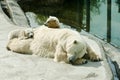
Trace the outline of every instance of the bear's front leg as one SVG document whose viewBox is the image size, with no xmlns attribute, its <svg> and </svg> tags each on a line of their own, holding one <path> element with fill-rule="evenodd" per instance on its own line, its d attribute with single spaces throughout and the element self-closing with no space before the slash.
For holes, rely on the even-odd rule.
<svg viewBox="0 0 120 80">
<path fill-rule="evenodd" d="M 96 42 L 96 41 L 89 38 L 90 37 L 82 36 L 86 43 L 87 47 L 87 54 L 85 54 L 83 58 L 88 59 L 90 59 L 92 61 L 98 61 L 102 60 L 102 50 L 101 52 L 102 48 L 101 49 L 100 44 Z"/>
<path fill-rule="evenodd" d="M 55 53 L 54 61 L 56 62 L 60 62 L 65 63 L 63 62 L 68 63 L 67 56 L 66 54 L 61 52 L 62 53 Z"/>
<path fill-rule="evenodd" d="M 56 50 L 54 56 L 54 61 L 57 62 L 63 62 L 68 63 L 67 57 L 67 53 L 64 52 L 60 45 L 57 45 Z"/>
<path fill-rule="evenodd" d="M 87 54 L 85 54 L 85 58 L 87 55 L 87 59 L 90 59 L 92 61 L 101 61 L 102 59 L 101 54 L 98 54 L 97 51 L 93 50 L 89 45 L 87 48 Z M 100 50 L 99 53 L 101 53 Z"/>
</svg>

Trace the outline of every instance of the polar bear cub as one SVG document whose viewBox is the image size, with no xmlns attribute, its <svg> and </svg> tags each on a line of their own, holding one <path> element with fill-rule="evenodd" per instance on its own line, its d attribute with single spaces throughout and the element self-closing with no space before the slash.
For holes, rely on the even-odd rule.
<svg viewBox="0 0 120 80">
<path fill-rule="evenodd" d="M 32 28 L 29 28 L 25 29 L 17 29 L 10 32 L 8 36 L 8 40 L 14 39 L 15 38 L 24 39 L 33 38 L 34 34 L 33 29 Z"/>
<path fill-rule="evenodd" d="M 51 16 L 49 16 L 49 17 L 44 24 L 46 26 L 50 28 L 60 28 L 60 23 L 57 17 Z"/>
<path fill-rule="evenodd" d="M 81 58 L 85 55 L 86 51 L 86 46 L 87 48 L 86 44 L 77 31 L 75 31 L 68 29 L 56 29 L 44 27 L 40 27 L 40 28 L 36 30 L 34 36 L 34 40 L 31 42 L 30 47 L 31 50 L 33 54 L 38 55 L 44 57 L 49 57 L 54 58 L 54 61 L 57 62 L 63 62 L 75 64 L 81 64 L 86 63 L 86 60 Z"/>
<path fill-rule="evenodd" d="M 28 28 L 26 29 L 17 29 L 10 32 L 8 36 L 8 41 L 6 46 L 7 50 L 9 50 L 15 52 L 26 54 L 31 54 L 31 50 L 29 49 L 30 47 L 30 43 L 32 42 L 34 34 L 34 32 L 32 28 Z"/>
</svg>

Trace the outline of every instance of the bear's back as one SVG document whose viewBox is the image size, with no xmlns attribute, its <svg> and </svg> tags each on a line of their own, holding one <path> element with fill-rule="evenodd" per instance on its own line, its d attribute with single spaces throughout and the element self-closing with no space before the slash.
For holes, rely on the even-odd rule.
<svg viewBox="0 0 120 80">
<path fill-rule="evenodd" d="M 61 29 L 54 29 L 45 27 L 41 27 L 39 28 L 35 31 L 34 38 L 40 38 L 40 37 L 52 39 L 65 39 L 71 36 L 80 37 L 80 34 L 76 31 L 69 29 L 65 28 Z"/>
</svg>

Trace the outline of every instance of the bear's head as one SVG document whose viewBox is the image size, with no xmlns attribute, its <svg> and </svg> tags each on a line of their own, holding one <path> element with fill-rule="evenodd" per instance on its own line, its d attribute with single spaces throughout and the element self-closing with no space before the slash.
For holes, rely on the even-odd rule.
<svg viewBox="0 0 120 80">
<path fill-rule="evenodd" d="M 46 26 L 50 28 L 60 28 L 60 24 L 58 18 L 53 16 L 49 16 L 49 17 L 45 23 L 43 24 Z"/>
<path fill-rule="evenodd" d="M 70 63 L 74 63 L 77 59 L 82 58 L 86 53 L 86 47 L 85 43 L 78 40 L 73 40 L 72 42 L 68 42 L 70 43 L 66 45 L 67 59 Z"/>
<path fill-rule="evenodd" d="M 34 32 L 32 28 L 28 28 L 26 29 L 25 29 L 24 33 L 25 37 L 29 38 L 33 38 L 34 34 Z"/>
</svg>

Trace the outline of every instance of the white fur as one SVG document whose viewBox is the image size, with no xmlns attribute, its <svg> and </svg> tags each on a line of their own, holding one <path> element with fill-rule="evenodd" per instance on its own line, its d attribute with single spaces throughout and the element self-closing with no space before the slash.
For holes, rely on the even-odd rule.
<svg viewBox="0 0 120 80">
<path fill-rule="evenodd" d="M 30 49 L 31 49 L 33 54 L 38 55 L 44 57 L 53 57 L 54 59 L 54 61 L 61 62 L 61 61 L 68 62 L 69 62 L 69 59 L 72 58 L 76 59 L 81 58 L 83 57 L 86 52 L 86 44 L 82 38 L 81 38 L 79 33 L 76 31 L 75 31 L 68 29 L 54 29 L 45 27 L 42 27 L 38 28 L 35 32 L 34 36 L 34 40 L 31 43 Z"/>
<path fill-rule="evenodd" d="M 48 27 L 51 28 L 60 28 L 60 23 L 57 17 L 53 16 L 49 16 L 49 17 L 44 24 Z"/>
<path fill-rule="evenodd" d="M 18 29 L 11 31 L 8 35 L 8 40 L 15 39 L 13 38 L 25 39 L 29 38 L 34 35 L 33 32 L 32 28 L 29 28 L 25 29 Z"/>
<path fill-rule="evenodd" d="M 30 43 L 31 43 L 33 39 L 29 39 L 21 40 L 17 38 L 16 38 L 9 40 L 9 41 L 6 47 L 8 50 L 19 53 L 27 54 L 31 54 L 32 52 L 30 49 Z"/>
<path fill-rule="evenodd" d="M 102 57 L 102 54 L 101 49 L 97 42 L 93 40 L 88 38 L 89 37 L 82 36 L 85 41 L 86 41 L 87 45 L 87 50 L 91 60 L 95 60 L 100 59 L 101 61 Z"/>
</svg>

